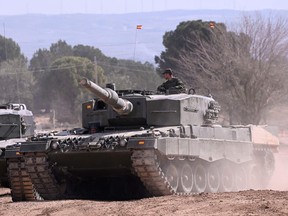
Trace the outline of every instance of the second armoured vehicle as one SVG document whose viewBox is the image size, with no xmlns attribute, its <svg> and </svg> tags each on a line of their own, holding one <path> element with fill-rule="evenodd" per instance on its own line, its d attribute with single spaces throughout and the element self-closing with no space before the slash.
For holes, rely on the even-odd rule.
<svg viewBox="0 0 288 216">
<path fill-rule="evenodd" d="M 28 136 L 34 136 L 35 125 L 33 115 L 31 111 L 27 109 L 25 104 L 7 103 L 9 104 L 0 105 L 0 186 L 10 187 L 11 186 L 15 188 L 13 196 L 22 196 L 25 192 L 28 199 L 28 193 L 31 193 L 32 189 L 32 184 L 28 175 L 24 167 L 24 163 L 23 158 L 16 155 L 10 158 L 7 163 L 5 157 L 6 151 L 6 147 L 13 144 L 17 146 L 21 142 L 25 141 Z M 9 183 L 9 175 L 12 176 L 13 181 Z M 9 166 L 11 172 L 7 173 L 7 166 Z"/>
<path fill-rule="evenodd" d="M 89 80 L 83 79 L 80 83 L 98 97 L 82 104 L 83 129 L 60 133 L 56 135 L 37 136 L 21 144 L 20 149 L 16 148 L 17 154 L 21 154 L 25 161 L 25 167 L 37 191 L 43 199 L 51 200 L 70 196 L 101 197 L 105 199 L 121 199 L 174 194 L 190 194 L 204 192 L 232 191 L 258 187 L 267 184 L 274 168 L 274 161 L 273 152 L 277 151 L 278 139 L 262 126 L 235 126 L 223 127 L 216 123 L 220 107 L 213 98 L 193 94 L 179 93 L 156 94 L 147 91 L 129 90 L 114 91 L 112 85 L 108 88 L 102 88 Z M 16 151 L 12 148 L 8 151 Z"/>
</svg>

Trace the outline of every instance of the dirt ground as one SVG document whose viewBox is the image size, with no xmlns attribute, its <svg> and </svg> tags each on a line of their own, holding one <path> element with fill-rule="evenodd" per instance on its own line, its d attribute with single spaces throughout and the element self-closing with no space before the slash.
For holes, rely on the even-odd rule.
<svg viewBox="0 0 288 216">
<path fill-rule="evenodd" d="M 91 216 L 89 215 L 138 216 L 143 215 L 148 216 L 157 215 L 161 216 L 178 215 L 195 215 L 199 216 L 214 215 L 225 216 L 238 215 L 253 216 L 288 215 L 288 174 L 287 170 L 288 158 L 287 153 L 283 154 L 279 154 L 276 158 L 276 170 L 269 186 L 270 190 L 251 190 L 238 192 L 210 194 L 204 193 L 198 195 L 182 197 L 176 196 L 155 197 L 131 201 L 114 201 L 76 200 L 47 201 L 29 202 L 23 202 L 13 203 L 10 194 L 10 190 L 6 188 L 0 188 L 0 216 L 22 216 L 26 215 L 33 216 L 43 215 L 52 216 L 75 215 L 82 216 L 80 215 Z"/>
<path fill-rule="evenodd" d="M 275 191 L 271 190 L 257 191 L 252 190 L 239 192 L 227 193 L 209 194 L 205 193 L 198 195 L 186 197 L 175 196 L 157 197 L 132 201 L 110 202 L 83 200 L 44 201 L 36 202 L 25 202 L 13 203 L 11 200 L 9 189 L 0 188 L 0 216 L 25 215 L 45 215 L 49 216 L 64 215 L 111 215 L 118 216 L 123 215 L 127 216 L 131 215 L 166 215 L 219 215 L 223 216 L 238 215 L 260 216 L 271 215 L 288 215 L 288 192 Z"/>
</svg>

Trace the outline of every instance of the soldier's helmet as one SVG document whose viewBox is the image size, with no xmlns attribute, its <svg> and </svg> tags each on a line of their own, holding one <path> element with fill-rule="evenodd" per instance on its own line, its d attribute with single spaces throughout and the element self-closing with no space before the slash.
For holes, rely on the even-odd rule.
<svg viewBox="0 0 288 216">
<path fill-rule="evenodd" d="M 170 68 L 166 68 L 163 72 L 162 74 L 167 74 L 165 73 L 172 75 L 172 69 Z"/>
</svg>

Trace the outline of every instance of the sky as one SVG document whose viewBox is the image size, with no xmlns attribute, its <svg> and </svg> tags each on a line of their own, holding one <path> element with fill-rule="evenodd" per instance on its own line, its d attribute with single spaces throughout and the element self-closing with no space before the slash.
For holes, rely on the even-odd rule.
<svg viewBox="0 0 288 216">
<path fill-rule="evenodd" d="M 8 0 L 0 0 L 0 15 L 9 15 L 32 14 L 38 13 L 39 14 L 63 14 L 84 13 L 97 14 L 134 13 L 154 11 L 158 11 L 180 9 L 228 9 L 244 11 L 251 10 L 274 9 L 279 9 L 288 10 L 288 0 L 175 0 L 102 0 Z"/>
</svg>

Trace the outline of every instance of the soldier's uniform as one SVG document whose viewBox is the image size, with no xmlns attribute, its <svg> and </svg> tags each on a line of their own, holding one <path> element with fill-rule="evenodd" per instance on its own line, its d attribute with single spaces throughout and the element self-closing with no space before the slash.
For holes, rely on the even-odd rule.
<svg viewBox="0 0 288 216">
<path fill-rule="evenodd" d="M 185 86 L 181 80 L 176 77 L 173 77 L 169 80 L 168 80 L 161 85 L 157 88 L 157 91 L 164 92 L 166 92 L 168 90 L 173 90 L 178 93 L 184 93 L 186 90 Z"/>
</svg>

